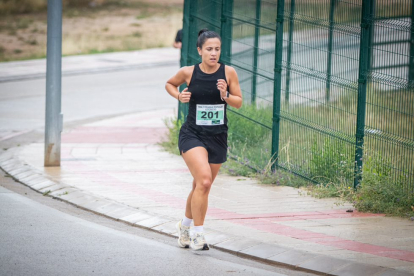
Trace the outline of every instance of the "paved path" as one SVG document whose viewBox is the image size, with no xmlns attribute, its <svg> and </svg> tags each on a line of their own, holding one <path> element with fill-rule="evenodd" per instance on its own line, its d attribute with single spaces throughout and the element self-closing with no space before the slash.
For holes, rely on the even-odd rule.
<svg viewBox="0 0 414 276">
<path fill-rule="evenodd" d="M 299 194 L 297 189 L 258 184 L 254 179 L 219 174 L 211 192 L 206 224 L 208 241 L 215 247 L 236 253 L 304 269 L 338 275 L 411 275 L 414 271 L 414 223 L 407 220 L 357 212 L 348 213 L 349 206 L 336 206 L 334 200 L 322 200 Z M 166 132 L 163 119 L 173 116 L 173 110 L 154 110 L 108 119 L 66 130 L 62 135 L 62 166 L 58 168 L 43 168 L 43 143 L 35 143 L 6 151 L 0 157 L 0 166 L 19 181 L 39 191 L 101 214 L 170 235 L 175 235 L 173 225 L 182 217 L 186 199 L 192 179 L 181 157 L 164 152 L 157 144 Z"/>
<path fill-rule="evenodd" d="M 62 58 L 62 72 L 63 76 L 76 75 L 80 75 L 86 72 L 89 74 L 94 73 L 119 71 L 120 70 L 129 70 L 138 68 L 153 67 L 160 65 L 174 65 L 178 64 L 179 58 L 179 52 L 173 48 L 156 48 L 141 51 L 123 52 L 89 55 L 71 56 Z M 0 82 L 7 82 L 27 79 L 42 78 L 46 77 L 46 59 L 39 59 L 37 60 L 31 60 L 15 62 L 6 62 L 0 63 Z"/>
</svg>

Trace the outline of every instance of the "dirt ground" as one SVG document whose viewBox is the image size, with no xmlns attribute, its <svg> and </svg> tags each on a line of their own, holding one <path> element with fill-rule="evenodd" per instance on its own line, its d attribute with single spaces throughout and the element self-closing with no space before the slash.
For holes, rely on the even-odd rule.
<svg viewBox="0 0 414 276">
<path fill-rule="evenodd" d="M 62 54 L 67 55 L 86 54 L 117 51 L 125 51 L 159 47 L 165 47 L 172 46 L 177 30 L 182 27 L 182 16 L 183 0 L 129 0 L 134 3 L 125 7 L 110 6 L 106 7 L 100 7 L 96 9 L 78 10 L 74 9 L 63 11 Z M 6 61 L 46 57 L 47 12 L 35 14 L 8 15 L 0 18 L 0 61 Z"/>
</svg>

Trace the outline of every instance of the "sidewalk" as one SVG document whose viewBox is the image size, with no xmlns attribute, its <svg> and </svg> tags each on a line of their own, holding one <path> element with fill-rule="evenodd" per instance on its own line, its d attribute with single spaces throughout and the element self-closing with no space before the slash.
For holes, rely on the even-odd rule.
<svg viewBox="0 0 414 276">
<path fill-rule="evenodd" d="M 229 251 L 235 254 L 259 259 L 268 262 L 331 275 L 414 275 L 414 223 L 405 219 L 385 217 L 381 215 L 345 211 L 352 206 L 337 206 L 334 199 L 317 199 L 299 194 L 298 189 L 260 184 L 254 179 L 219 174 L 213 186 L 209 201 L 209 208 L 205 225 L 207 234 L 206 238 L 213 248 Z M 155 110 L 108 119 L 66 130 L 62 134 L 62 167 L 48 168 L 43 167 L 43 142 L 7 150 L 0 155 L 0 167 L 19 181 L 38 191 L 100 214 L 138 226 L 154 230 L 175 237 L 174 224 L 183 217 L 186 198 L 190 190 L 192 178 L 181 157 L 164 152 L 157 144 L 166 131 L 162 118 L 173 116 L 173 110 Z"/>
<path fill-rule="evenodd" d="M 179 64 L 179 50 L 172 48 L 159 48 L 127 52 L 119 52 L 102 54 L 88 55 L 70 56 L 62 58 L 62 76 L 74 75 L 78 75 L 88 71 L 88 74 L 109 71 L 128 70 L 136 68 L 151 67 L 159 65 L 172 65 Z M 0 82 L 14 81 L 18 80 L 38 78 L 44 78 L 46 75 L 46 59 L 31 60 L 14 62 L 4 62 L 0 63 Z"/>
</svg>

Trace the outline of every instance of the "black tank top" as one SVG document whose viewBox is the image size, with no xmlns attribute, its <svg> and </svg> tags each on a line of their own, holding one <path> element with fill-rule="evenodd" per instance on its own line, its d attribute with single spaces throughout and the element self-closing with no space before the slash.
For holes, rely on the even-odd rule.
<svg viewBox="0 0 414 276">
<path fill-rule="evenodd" d="M 189 104 L 189 110 L 186 122 L 184 125 L 200 134 L 213 135 L 227 132 L 228 129 L 227 124 L 227 103 L 221 100 L 220 92 L 217 88 L 217 79 L 223 79 L 227 82 L 225 74 L 225 65 L 220 62 L 220 67 L 215 73 L 209 74 L 202 72 L 198 64 L 194 65 L 194 69 L 190 83 L 187 90 L 192 93 Z"/>
</svg>

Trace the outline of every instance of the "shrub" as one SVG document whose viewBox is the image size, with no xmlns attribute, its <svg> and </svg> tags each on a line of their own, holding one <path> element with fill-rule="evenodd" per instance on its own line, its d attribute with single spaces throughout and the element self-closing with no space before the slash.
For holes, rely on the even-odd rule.
<svg viewBox="0 0 414 276">
<path fill-rule="evenodd" d="M 344 142 L 330 138 L 325 138 L 321 147 L 318 144 L 318 140 L 315 138 L 311 148 L 311 156 L 309 169 L 310 169 L 311 178 L 316 182 L 325 184 L 336 181 L 340 178 L 347 182 L 353 181 L 354 163 L 353 156 L 347 148 Z"/>
<path fill-rule="evenodd" d="M 369 152 L 364 155 L 364 162 L 361 185 L 357 189 L 354 199 L 354 206 L 360 211 L 366 211 L 370 212 L 404 216 L 413 214 L 414 198 L 413 192 L 403 189 L 403 181 L 396 180 L 392 177 L 391 170 L 391 164 L 382 158 L 380 154 L 367 151 Z"/>
<path fill-rule="evenodd" d="M 179 132 L 183 123 L 179 120 L 178 121 L 176 116 L 171 118 L 165 118 L 164 123 L 168 129 L 167 137 L 163 140 L 160 144 L 164 149 L 174 154 L 175 154 L 179 155 L 180 153 L 178 147 L 178 142 Z"/>
</svg>

